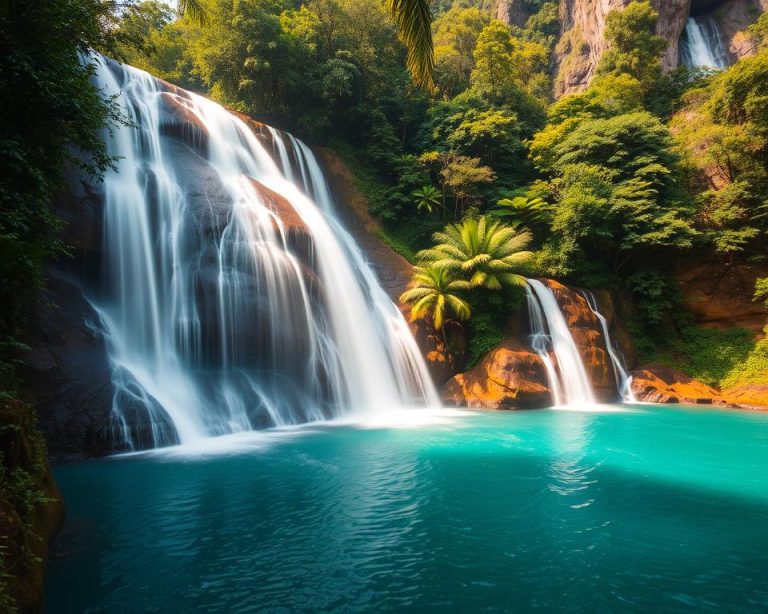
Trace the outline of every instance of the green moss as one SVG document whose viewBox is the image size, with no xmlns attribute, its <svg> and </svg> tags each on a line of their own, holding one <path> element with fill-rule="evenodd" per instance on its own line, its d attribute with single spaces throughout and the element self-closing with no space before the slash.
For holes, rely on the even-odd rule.
<svg viewBox="0 0 768 614">
<path fill-rule="evenodd" d="M 475 312 L 470 322 L 470 334 L 468 348 L 469 352 L 467 369 L 470 369 L 477 365 L 492 349 L 503 341 L 504 337 L 503 324 L 499 322 L 499 319 L 492 314 Z"/>
<path fill-rule="evenodd" d="M 755 343 L 745 360 L 738 364 L 722 381 L 723 388 L 749 383 L 762 384 L 768 383 L 768 337 L 767 337 Z M 768 326 L 764 331 L 768 336 Z"/>
<path fill-rule="evenodd" d="M 740 374 L 749 362 L 752 372 L 760 363 L 759 354 L 756 354 L 757 346 L 753 333 L 747 329 L 737 328 L 725 330 L 688 326 L 682 332 L 677 342 L 644 357 L 644 361 L 656 362 L 683 371 L 692 377 L 712 386 L 721 387 L 739 379 Z M 763 359 L 768 355 L 768 346 L 766 346 Z"/>
</svg>

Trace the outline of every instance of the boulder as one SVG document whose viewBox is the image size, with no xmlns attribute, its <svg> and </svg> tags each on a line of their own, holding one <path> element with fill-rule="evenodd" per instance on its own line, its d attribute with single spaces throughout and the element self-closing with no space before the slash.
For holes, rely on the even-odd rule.
<svg viewBox="0 0 768 614">
<path fill-rule="evenodd" d="M 651 363 L 642 366 L 630 373 L 632 380 L 632 389 L 638 400 L 655 403 L 670 404 L 709 405 L 715 404 L 722 405 L 723 401 L 719 392 L 715 389 L 675 369 L 655 363 Z"/>
<path fill-rule="evenodd" d="M 489 353 L 475 368 L 468 372 L 454 376 L 443 388 L 442 395 L 445 402 L 460 406 L 496 409 L 529 409 L 549 407 L 552 403 L 544 363 L 537 354 L 513 339 L 508 339 Z"/>
<path fill-rule="evenodd" d="M 728 405 L 742 408 L 751 409 L 768 410 L 768 383 L 758 384 L 743 384 L 733 387 L 727 389 L 722 392 L 722 397 Z M 766 379 L 768 382 L 768 374 L 766 374 Z"/>
</svg>

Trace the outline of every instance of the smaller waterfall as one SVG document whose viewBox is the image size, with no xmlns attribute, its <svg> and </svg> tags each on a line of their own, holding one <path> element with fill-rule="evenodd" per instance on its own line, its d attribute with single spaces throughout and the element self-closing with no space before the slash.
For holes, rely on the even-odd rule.
<svg viewBox="0 0 768 614">
<path fill-rule="evenodd" d="M 681 63 L 693 67 L 721 69 L 726 67 L 730 64 L 720 29 L 714 18 L 710 16 L 700 17 L 688 17 L 685 30 L 680 42 Z"/>
<path fill-rule="evenodd" d="M 631 387 L 631 378 L 627 372 L 622 359 L 612 342 L 607 321 L 603 314 L 599 310 L 598 305 L 595 295 L 590 291 L 586 290 L 582 293 L 588 303 L 590 308 L 601 324 L 605 345 L 612 362 L 617 385 L 619 393 L 624 402 L 633 403 L 637 402 Z"/>
<path fill-rule="evenodd" d="M 580 354 L 552 290 L 540 281 L 529 278 L 526 289 L 531 317 L 532 339 L 533 348 L 543 360 L 547 370 L 550 387 L 555 405 L 595 404 L 595 399 Z M 550 349 L 554 353 L 557 364 L 556 369 L 549 353 Z"/>
</svg>

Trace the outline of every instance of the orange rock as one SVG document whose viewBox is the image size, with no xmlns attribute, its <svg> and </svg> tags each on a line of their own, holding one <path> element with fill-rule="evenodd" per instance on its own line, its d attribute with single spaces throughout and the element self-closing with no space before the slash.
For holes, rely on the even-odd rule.
<svg viewBox="0 0 768 614">
<path fill-rule="evenodd" d="M 743 384 L 727 389 L 722 392 L 722 396 L 727 404 L 737 406 L 742 408 L 768 410 L 768 383 L 764 384 Z"/>
<path fill-rule="evenodd" d="M 661 365 L 652 363 L 640 367 L 632 372 L 632 388 L 638 400 L 656 403 L 675 404 L 723 404 L 723 400 L 717 390 L 675 369 Z"/>
<path fill-rule="evenodd" d="M 472 371 L 454 376 L 443 388 L 443 398 L 446 402 L 458 405 L 480 408 L 503 409 L 527 409 L 548 407 L 552 404 L 545 367 L 540 357 L 514 340 L 507 340 L 489 353 Z"/>
</svg>

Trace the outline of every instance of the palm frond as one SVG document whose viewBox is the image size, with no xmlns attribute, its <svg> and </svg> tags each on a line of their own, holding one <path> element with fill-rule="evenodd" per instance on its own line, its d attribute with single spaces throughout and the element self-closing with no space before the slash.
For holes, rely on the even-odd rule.
<svg viewBox="0 0 768 614">
<path fill-rule="evenodd" d="M 430 0 L 386 0 L 386 6 L 398 28 L 399 34 L 407 49 L 407 55 L 406 62 L 416 84 L 430 91 L 434 90 L 433 72 L 435 63 L 431 24 Z"/>
<path fill-rule="evenodd" d="M 191 20 L 202 26 L 206 25 L 208 21 L 208 16 L 202 0 L 178 0 L 177 8 L 180 15 L 188 15 Z"/>
</svg>

